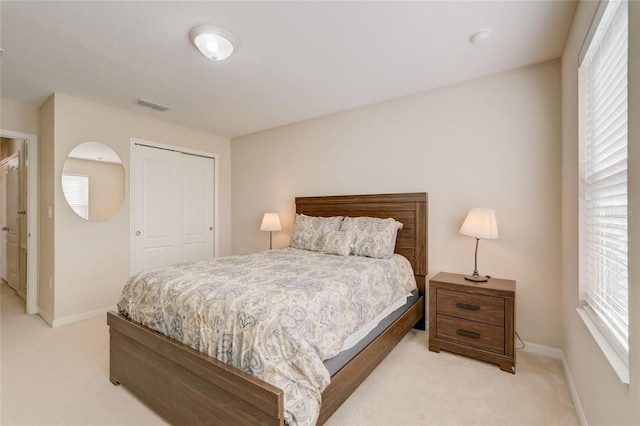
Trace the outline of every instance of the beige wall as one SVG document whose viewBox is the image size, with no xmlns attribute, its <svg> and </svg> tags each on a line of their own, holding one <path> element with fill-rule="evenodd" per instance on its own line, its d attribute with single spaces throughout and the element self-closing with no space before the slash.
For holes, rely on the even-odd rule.
<svg viewBox="0 0 640 426">
<path fill-rule="evenodd" d="M 14 131 L 23 133 L 38 134 L 39 126 L 39 107 L 37 103 L 23 103 L 10 99 L 4 98 L 0 98 L 0 129 Z"/>
<path fill-rule="evenodd" d="M 24 140 L 0 137 L 0 159 L 4 159 L 18 152 L 24 151 Z"/>
<path fill-rule="evenodd" d="M 49 274 L 55 274 L 55 311 L 54 320 L 61 320 L 114 306 L 129 275 L 129 253 L 130 235 L 128 190 L 130 166 L 130 138 L 137 138 L 209 152 L 218 154 L 219 190 L 219 255 L 231 254 L 230 142 L 228 138 L 209 134 L 181 126 L 154 119 L 88 102 L 60 94 L 55 94 L 55 148 L 52 152 L 43 148 L 41 155 L 41 170 L 47 169 L 40 181 L 50 179 L 53 183 L 41 189 L 41 210 L 45 215 L 40 218 L 45 222 L 48 205 L 53 205 L 55 229 L 55 270 L 50 270 Z M 104 222 L 87 222 L 78 217 L 66 204 L 60 182 L 62 167 L 67 155 L 76 145 L 86 141 L 97 141 L 109 145 L 122 160 L 127 176 L 127 196 L 124 203 L 112 219 Z M 47 271 L 41 270 L 41 281 L 47 281 Z"/>
<path fill-rule="evenodd" d="M 560 309 L 560 62 L 556 60 L 545 63 L 262 132 L 232 139 L 233 253 L 244 253 L 268 248 L 268 234 L 258 231 L 262 214 L 267 211 L 279 212 L 284 230 L 274 234 L 274 247 L 287 246 L 292 230 L 295 196 L 425 191 L 429 193 L 429 268 L 431 275 L 440 271 L 472 273 L 474 240 L 458 233 L 466 212 L 474 206 L 496 209 L 500 239 L 480 241 L 479 272 L 517 280 L 517 332 L 527 341 L 557 347 L 562 345 Z"/>
<path fill-rule="evenodd" d="M 38 279 L 38 304 L 39 310 L 43 316 L 52 322 L 55 312 L 54 302 L 55 290 L 53 285 L 55 257 L 55 232 L 53 218 L 48 218 L 48 206 L 53 206 L 55 182 L 54 156 L 55 110 L 55 97 L 51 96 L 41 107 L 39 114 L 40 126 L 39 142 L 38 187 L 38 234 L 39 238 L 38 245 L 39 252 L 38 260 L 39 264 Z"/>
<path fill-rule="evenodd" d="M 640 393 L 639 389 L 640 347 L 640 300 L 638 287 L 640 268 L 639 249 L 640 239 L 637 213 L 629 217 L 630 233 L 629 262 L 630 304 L 630 385 L 622 384 L 577 313 L 578 301 L 578 76 L 578 54 L 597 7 L 597 1 L 580 1 L 562 58 L 562 255 L 563 262 L 562 277 L 562 312 L 565 343 L 563 348 L 569 370 L 587 422 L 591 425 L 640 425 Z M 638 54 L 640 50 L 640 3 L 630 1 L 630 19 L 629 70 L 630 85 L 629 110 L 629 193 L 630 211 L 638 211 L 640 192 L 638 185 L 640 137 L 638 126 L 640 113 L 638 105 L 640 89 L 640 71 L 638 67 Z"/>
</svg>

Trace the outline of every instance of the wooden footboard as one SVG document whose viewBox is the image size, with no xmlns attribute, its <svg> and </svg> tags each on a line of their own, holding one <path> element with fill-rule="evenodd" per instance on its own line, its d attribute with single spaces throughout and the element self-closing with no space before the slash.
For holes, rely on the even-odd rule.
<svg viewBox="0 0 640 426">
<path fill-rule="evenodd" d="M 110 329 L 110 381 L 117 385 L 122 384 L 152 409 L 171 423 L 178 425 L 217 425 L 221 424 L 248 425 L 284 425 L 283 414 L 284 392 L 278 388 L 150 329 L 125 318 L 120 314 L 109 312 L 107 318 Z M 322 403 L 318 424 L 324 423 L 375 368 L 424 314 L 424 297 L 420 299 L 352 360 L 332 376 L 331 383 L 322 394 Z"/>
<path fill-rule="evenodd" d="M 283 412 L 284 392 L 280 389 L 152 330 L 127 319 L 119 314 L 110 312 L 106 318 L 110 329 L 110 381 L 115 384 L 122 384 L 157 413 L 173 424 L 190 425 L 218 425 L 222 424 L 247 425 L 284 425 Z"/>
</svg>

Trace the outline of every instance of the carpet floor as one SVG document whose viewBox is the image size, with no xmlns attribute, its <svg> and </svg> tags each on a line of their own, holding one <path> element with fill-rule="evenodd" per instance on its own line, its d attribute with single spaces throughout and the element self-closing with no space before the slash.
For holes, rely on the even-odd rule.
<svg viewBox="0 0 640 426">
<path fill-rule="evenodd" d="M 523 352 L 517 354 L 516 375 L 503 372 L 496 366 L 444 352 L 434 353 L 428 350 L 426 333 L 413 329 L 329 420 L 327 426 L 355 425 L 579 425 L 562 368 L 558 360 Z M 113 386 L 109 380 L 109 339 L 105 316 L 51 329 L 39 316 L 32 316 L 24 314 L 24 302 L 4 284 L 1 292 L 0 339 L 0 424 L 5 425 L 162 425 L 167 423 L 140 402 L 122 386 Z"/>
</svg>

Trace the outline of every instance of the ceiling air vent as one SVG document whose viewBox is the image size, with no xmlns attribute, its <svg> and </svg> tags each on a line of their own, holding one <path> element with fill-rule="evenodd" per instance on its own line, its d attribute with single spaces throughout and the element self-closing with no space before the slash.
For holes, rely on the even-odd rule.
<svg viewBox="0 0 640 426">
<path fill-rule="evenodd" d="M 147 100 L 141 99 L 136 99 L 135 104 L 147 107 L 162 112 L 167 110 L 171 108 Z"/>
</svg>

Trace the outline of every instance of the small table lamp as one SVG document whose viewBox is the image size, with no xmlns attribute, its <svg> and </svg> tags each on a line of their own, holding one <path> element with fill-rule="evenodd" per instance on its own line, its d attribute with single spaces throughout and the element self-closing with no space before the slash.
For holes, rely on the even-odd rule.
<svg viewBox="0 0 640 426">
<path fill-rule="evenodd" d="M 272 249 L 272 231 L 281 231 L 281 224 L 277 213 L 272 213 L 268 212 L 264 214 L 262 222 L 260 228 L 261 231 L 270 231 L 270 249 Z"/>
<path fill-rule="evenodd" d="M 466 280 L 477 282 L 484 282 L 488 280 L 488 277 L 479 275 L 477 268 L 477 255 L 479 239 L 497 239 L 498 235 L 497 224 L 494 210 L 474 207 L 468 213 L 459 232 L 464 235 L 470 236 L 476 238 L 476 242 L 474 264 L 474 270 L 472 276 L 465 276 Z"/>
</svg>

